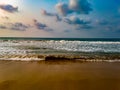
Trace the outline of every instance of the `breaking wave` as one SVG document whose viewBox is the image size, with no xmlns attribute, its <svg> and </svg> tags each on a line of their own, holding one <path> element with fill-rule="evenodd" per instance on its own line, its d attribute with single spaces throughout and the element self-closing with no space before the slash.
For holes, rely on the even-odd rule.
<svg viewBox="0 0 120 90">
<path fill-rule="evenodd" d="M 46 58 L 47 56 L 47 60 L 49 55 L 53 55 L 53 56 L 49 58 L 50 59 L 71 59 L 88 60 L 93 60 L 97 61 L 98 59 L 103 61 L 108 60 L 111 62 L 112 62 L 111 59 L 114 59 L 114 61 L 118 61 L 119 63 L 120 55 L 120 42 L 118 41 L 79 41 L 57 40 L 0 40 L 0 60 L 20 60 L 27 61 L 36 60 L 34 61 L 46 60 Z M 101 55 L 101 52 L 102 53 L 110 53 L 110 56 L 104 56 L 104 54 Z M 65 55 L 62 57 L 56 57 L 56 55 L 62 55 L 60 54 Z M 85 58 L 83 58 L 84 55 L 80 53 L 88 53 L 86 54 L 85 54 Z M 91 59 L 91 57 L 89 57 L 93 54 L 94 54 Z M 70 58 L 68 58 L 68 57 L 72 55 L 72 57 Z M 42 55 L 42 58 L 38 56 Z M 69 56 L 66 57 L 66 55 L 67 55 Z M 100 53 L 100 55 L 98 55 L 99 53 Z M 118 54 L 117 55 L 117 56 L 114 55 Z M 81 55 L 82 57 L 82 58 L 80 57 Z M 98 54 L 96 55 L 97 52 Z M 77 55 L 77 59 L 76 57 Z M 101 57 L 102 56 L 104 57 Z"/>
</svg>

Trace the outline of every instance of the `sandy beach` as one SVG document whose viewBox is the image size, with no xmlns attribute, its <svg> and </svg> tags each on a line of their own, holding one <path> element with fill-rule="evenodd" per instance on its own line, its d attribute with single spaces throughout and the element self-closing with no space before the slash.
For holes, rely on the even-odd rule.
<svg viewBox="0 0 120 90">
<path fill-rule="evenodd" d="M 50 61 L 44 62 L 46 61 L 40 62 L 35 62 L 9 61 L 0 61 L 0 90 L 120 90 L 120 63 L 108 63 L 102 62 L 96 63 L 92 62 L 83 62 L 85 63 L 66 61 L 68 62 L 56 62 Z"/>
</svg>

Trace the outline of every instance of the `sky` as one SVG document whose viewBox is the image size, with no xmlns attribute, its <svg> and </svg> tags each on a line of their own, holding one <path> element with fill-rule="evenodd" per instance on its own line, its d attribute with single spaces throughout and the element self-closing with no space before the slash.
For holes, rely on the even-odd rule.
<svg viewBox="0 0 120 90">
<path fill-rule="evenodd" d="M 0 0 L 0 37 L 44 37 L 49 38 L 47 37 L 54 38 L 120 38 L 120 0 Z"/>
</svg>

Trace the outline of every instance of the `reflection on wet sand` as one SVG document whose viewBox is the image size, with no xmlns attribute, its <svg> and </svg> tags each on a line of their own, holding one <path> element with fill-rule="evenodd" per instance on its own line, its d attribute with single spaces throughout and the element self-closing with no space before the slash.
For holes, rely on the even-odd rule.
<svg viewBox="0 0 120 90">
<path fill-rule="evenodd" d="M 67 61 L 61 62 L 48 61 L 34 62 L 30 62 L 12 61 L 0 61 L 0 90 L 120 90 L 120 63 L 102 63 L 104 62 L 98 63 L 93 63 L 83 62 L 85 63 Z"/>
</svg>

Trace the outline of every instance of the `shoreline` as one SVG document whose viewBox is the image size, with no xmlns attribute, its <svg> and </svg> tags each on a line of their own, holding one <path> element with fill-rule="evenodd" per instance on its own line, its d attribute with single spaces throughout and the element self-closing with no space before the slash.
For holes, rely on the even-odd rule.
<svg viewBox="0 0 120 90">
<path fill-rule="evenodd" d="M 120 53 L 114 53 L 116 54 L 110 53 L 95 53 L 97 54 L 93 53 L 84 53 L 76 54 L 72 53 L 74 54 L 70 53 L 62 54 L 58 53 L 60 54 L 56 53 L 58 54 L 32 54 L 16 55 L 4 55 L 0 56 L 0 61 L 4 61 L 2 60 L 9 61 L 56 61 L 54 62 L 60 61 L 64 61 L 62 62 L 66 61 L 70 61 L 73 62 L 71 61 L 75 62 L 73 61 L 78 62 L 120 62 Z"/>
</svg>

